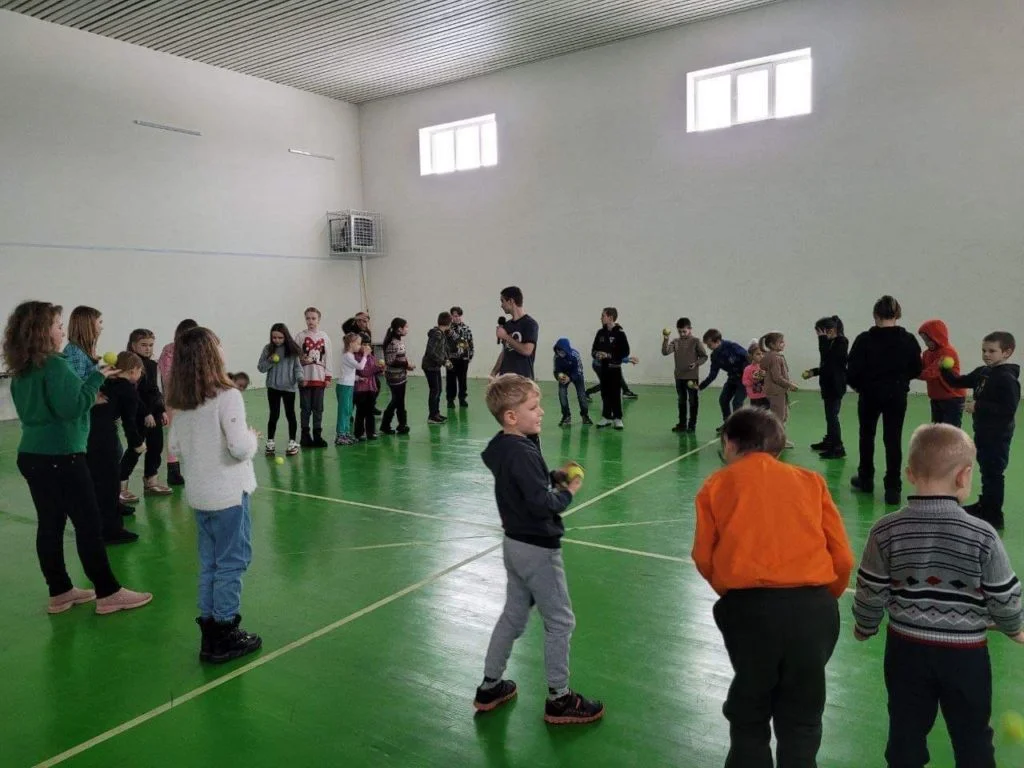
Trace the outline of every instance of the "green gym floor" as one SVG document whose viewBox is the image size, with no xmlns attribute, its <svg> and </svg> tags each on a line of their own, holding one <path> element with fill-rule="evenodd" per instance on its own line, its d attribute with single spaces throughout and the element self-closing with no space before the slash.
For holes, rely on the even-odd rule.
<svg viewBox="0 0 1024 768">
<path fill-rule="evenodd" d="M 491 714 L 474 718 L 471 705 L 489 635 L 502 606 L 505 583 L 491 479 L 478 454 L 498 427 L 482 405 L 483 382 L 472 381 L 470 409 L 453 411 L 446 426 L 427 427 L 424 380 L 415 378 L 410 390 L 413 434 L 338 449 L 308 450 L 278 466 L 259 455 L 255 461 L 260 485 L 252 503 L 254 559 L 242 593 L 245 626 L 265 638 L 261 653 L 218 667 L 200 666 L 195 611 L 196 558 L 192 515 L 180 496 L 143 500 L 129 526 L 142 536 L 138 544 L 109 550 L 116 572 L 125 585 L 154 592 L 153 604 L 136 612 L 98 618 L 87 606 L 53 617 L 44 612 L 46 592 L 34 552 L 35 520 L 27 489 L 16 470 L 17 424 L 0 424 L 0 570 L 5 594 L 0 659 L 4 683 L 0 711 L 0 765 L 135 766 L 532 766 L 722 766 L 727 747 L 727 725 L 720 710 L 732 673 L 711 613 L 714 596 L 692 566 L 693 498 L 703 479 L 719 466 L 713 429 L 719 423 L 716 390 L 705 392 L 697 435 L 674 435 L 675 393 L 667 387 L 638 387 L 639 400 L 625 403 L 625 432 L 579 427 L 561 430 L 554 386 L 545 384 L 543 450 L 550 464 L 579 459 L 588 474 L 566 523 L 565 562 L 578 625 L 572 644 L 572 686 L 607 703 L 606 719 L 594 726 L 554 728 L 542 722 L 545 688 L 541 623 L 536 616 L 516 648 L 507 674 L 521 686 L 517 701 Z M 842 599 L 843 634 L 828 670 L 828 699 L 819 764 L 828 768 L 882 767 L 887 720 L 882 671 L 883 640 L 853 641 L 849 594 Z M 798 394 L 788 431 L 798 446 L 784 458 L 825 472 L 858 557 L 870 525 L 885 511 L 880 500 L 853 496 L 847 485 L 857 459 L 823 463 L 806 447 L 823 433 L 820 399 L 812 392 Z M 1024 680 L 1021 649 L 994 635 L 995 715 L 1024 706 L 1017 688 Z M 1006 542 L 1011 556 L 1024 571 L 1024 529 L 1014 512 L 1024 495 L 1024 484 L 1010 466 Z M 932 767 L 954 765 L 941 718 L 931 737 Z M 1024 747 L 1009 744 L 996 725 L 999 765 L 1024 765 Z M 265 430 L 266 404 L 262 390 L 247 393 L 250 423 Z M 856 447 L 855 398 L 849 396 L 842 416 L 848 445 Z M 927 400 L 913 396 L 906 431 L 927 419 Z M 68 564 L 77 585 L 86 585 L 69 540 Z"/>
</svg>

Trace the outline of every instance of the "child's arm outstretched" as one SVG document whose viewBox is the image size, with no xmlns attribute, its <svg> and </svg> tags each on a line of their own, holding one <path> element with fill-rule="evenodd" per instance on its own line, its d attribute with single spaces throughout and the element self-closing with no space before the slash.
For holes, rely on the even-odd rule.
<svg viewBox="0 0 1024 768">
<path fill-rule="evenodd" d="M 940 369 L 941 376 L 950 386 L 958 388 L 966 388 L 975 389 L 981 382 L 982 377 L 981 374 L 985 367 L 979 367 L 969 373 L 962 375 L 955 375 L 952 371 L 944 369 Z"/>
<path fill-rule="evenodd" d="M 867 541 L 857 573 L 853 612 L 855 619 L 854 635 L 859 640 L 866 640 L 877 633 L 890 597 L 890 576 L 888 560 L 882 553 L 877 540 L 875 531 L 872 530 Z"/>
</svg>

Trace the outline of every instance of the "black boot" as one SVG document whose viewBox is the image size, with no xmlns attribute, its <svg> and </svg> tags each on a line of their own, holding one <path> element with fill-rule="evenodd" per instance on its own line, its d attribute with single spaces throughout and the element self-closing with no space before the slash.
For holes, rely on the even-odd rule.
<svg viewBox="0 0 1024 768">
<path fill-rule="evenodd" d="M 261 638 L 257 635 L 246 632 L 240 628 L 241 616 L 237 615 L 229 622 L 213 622 L 210 654 L 208 658 L 209 662 L 214 664 L 223 663 L 259 650 L 263 644 Z"/>
<path fill-rule="evenodd" d="M 213 649 L 213 641 L 216 625 L 215 620 L 211 617 L 197 617 L 196 622 L 201 631 L 201 644 L 199 656 L 200 661 L 206 662 L 210 661 Z"/>
<path fill-rule="evenodd" d="M 312 447 L 319 448 L 326 448 L 328 445 L 326 441 L 322 438 L 322 430 L 317 429 L 313 431 Z"/>
<path fill-rule="evenodd" d="M 186 484 L 180 470 L 180 463 L 176 461 L 167 463 L 167 481 L 169 486 L 180 486 Z"/>
<path fill-rule="evenodd" d="M 306 448 L 313 447 L 313 441 L 311 437 L 310 433 L 307 429 L 303 429 L 301 435 L 300 446 Z"/>
</svg>

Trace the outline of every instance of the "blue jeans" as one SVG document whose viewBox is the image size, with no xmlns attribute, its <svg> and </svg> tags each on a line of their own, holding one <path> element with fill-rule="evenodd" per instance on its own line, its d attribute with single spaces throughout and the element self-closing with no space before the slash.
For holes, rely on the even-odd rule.
<svg viewBox="0 0 1024 768">
<path fill-rule="evenodd" d="M 563 418 L 570 417 L 570 411 L 568 394 L 569 386 L 574 384 L 576 391 L 581 416 L 588 415 L 587 397 L 584 379 L 579 379 L 581 380 L 568 382 L 564 384 L 560 382 L 558 388 L 559 401 Z"/>
<path fill-rule="evenodd" d="M 719 399 L 719 403 L 723 418 L 723 424 L 728 419 L 732 412 L 742 407 L 746 397 L 746 392 L 740 378 L 729 376 L 723 386 Z"/>
<path fill-rule="evenodd" d="M 195 510 L 200 566 L 198 597 L 198 607 L 201 617 L 206 618 L 212 616 L 217 622 L 228 622 L 240 613 L 240 601 L 242 585 L 242 575 L 247 569 L 251 561 L 251 523 L 249 509 L 249 494 L 243 493 L 240 505 L 216 511 Z"/>
</svg>

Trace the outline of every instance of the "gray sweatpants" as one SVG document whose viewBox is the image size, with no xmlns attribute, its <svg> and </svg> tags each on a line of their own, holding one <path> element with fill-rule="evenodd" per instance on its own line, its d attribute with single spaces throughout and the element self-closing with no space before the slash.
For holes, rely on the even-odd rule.
<svg viewBox="0 0 1024 768">
<path fill-rule="evenodd" d="M 532 607 L 535 603 L 544 622 L 545 634 L 545 668 L 549 689 L 560 690 L 568 687 L 570 638 L 575 625 L 560 549 L 549 549 L 516 541 L 505 537 L 503 544 L 503 556 L 507 574 L 507 594 L 504 609 L 492 634 L 485 661 L 484 676 L 494 679 L 502 679 L 514 642 L 525 630 Z"/>
</svg>

